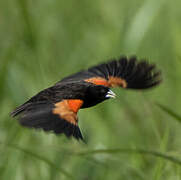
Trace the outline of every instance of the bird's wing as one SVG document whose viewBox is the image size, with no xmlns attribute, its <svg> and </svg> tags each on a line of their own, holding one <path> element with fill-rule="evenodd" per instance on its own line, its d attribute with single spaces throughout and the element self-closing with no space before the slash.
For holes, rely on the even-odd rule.
<svg viewBox="0 0 181 180">
<path fill-rule="evenodd" d="M 139 61 L 134 57 L 129 58 L 129 59 L 125 57 L 122 57 L 118 60 L 114 60 L 92 67 L 87 70 L 82 71 L 74 74 L 63 79 L 56 84 L 58 84 L 69 81 L 78 81 L 83 80 L 87 82 L 93 83 L 97 85 L 102 85 L 110 87 L 119 87 L 135 89 L 146 89 L 154 86 L 160 83 L 161 80 L 160 75 L 160 71 L 157 71 L 155 65 L 153 64 L 149 64 L 147 61 L 143 60 Z"/>
<path fill-rule="evenodd" d="M 68 137 L 72 136 L 76 138 L 77 139 L 83 139 L 82 135 L 78 126 L 78 120 L 77 113 L 83 103 L 84 102 L 78 99 L 67 99 L 65 100 L 61 100 L 61 101 L 54 104 L 47 101 L 41 101 L 25 103 L 13 111 L 11 115 L 13 116 L 13 117 L 18 115 L 18 119 L 21 125 L 28 127 L 42 129 L 46 131 L 53 131 L 57 134 L 63 133 Z"/>
</svg>

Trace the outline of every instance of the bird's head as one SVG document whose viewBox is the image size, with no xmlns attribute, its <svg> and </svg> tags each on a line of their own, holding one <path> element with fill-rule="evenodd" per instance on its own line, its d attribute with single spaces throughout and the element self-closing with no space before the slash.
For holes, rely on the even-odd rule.
<svg viewBox="0 0 181 180">
<path fill-rule="evenodd" d="M 85 101 L 85 102 L 84 106 L 87 107 L 89 107 L 97 104 L 101 102 L 110 98 L 115 98 L 116 95 L 110 90 L 110 88 L 100 85 L 95 85 L 97 86 L 93 85 L 95 86 L 90 86 L 87 90 Z"/>
<path fill-rule="evenodd" d="M 89 94 L 94 100 L 94 98 L 97 99 L 105 100 L 111 98 L 115 98 L 115 93 L 110 90 L 110 88 L 100 85 L 96 85 L 98 86 L 90 87 L 89 90 Z"/>
</svg>

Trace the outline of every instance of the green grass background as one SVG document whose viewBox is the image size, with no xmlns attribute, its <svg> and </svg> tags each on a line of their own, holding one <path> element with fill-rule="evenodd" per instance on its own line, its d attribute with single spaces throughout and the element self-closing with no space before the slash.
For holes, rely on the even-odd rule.
<svg viewBox="0 0 181 180">
<path fill-rule="evenodd" d="M 121 180 L 181 180 L 181 174 L 181 113 L 180 109 L 181 104 L 181 0 L 172 1 L 166 0 L 96 0 L 77 0 L 40 0 L 36 1 L 30 0 L 0 0 L 0 6 L 0 180 L 65 180 L 69 179 L 84 180 Z M 53 134 L 24 128 L 19 126 L 18 122 L 8 115 L 13 109 L 44 88 L 50 86 L 65 76 L 77 71 L 113 58 L 117 58 L 121 55 L 137 55 L 140 59 L 145 58 L 156 64 L 162 71 L 163 82 L 159 87 L 146 91 L 135 91 L 119 89 L 114 89 L 118 97 L 114 100 L 110 100 L 96 106 L 79 112 L 79 124 L 87 144 L 71 139 L 67 139 L 63 135 L 57 136 Z"/>
</svg>

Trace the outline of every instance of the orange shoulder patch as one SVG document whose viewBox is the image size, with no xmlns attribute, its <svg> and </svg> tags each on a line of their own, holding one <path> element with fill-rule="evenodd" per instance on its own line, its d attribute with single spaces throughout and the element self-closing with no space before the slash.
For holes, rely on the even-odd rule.
<svg viewBox="0 0 181 180">
<path fill-rule="evenodd" d="M 68 100 L 64 100 L 55 104 L 55 108 L 53 110 L 53 114 L 58 114 L 60 117 L 61 118 L 67 121 L 72 124 L 77 125 L 78 120 L 77 115 L 78 110 L 80 109 L 83 104 L 83 101 L 78 99 L 66 99 Z"/>
<path fill-rule="evenodd" d="M 103 78 L 99 77 L 93 77 L 95 78 L 91 78 L 84 80 L 87 82 L 92 83 L 98 85 L 108 86 L 109 85 L 107 80 Z"/>
<path fill-rule="evenodd" d="M 83 104 L 83 101 L 78 99 L 69 99 L 71 100 L 67 100 L 69 108 L 70 109 L 74 112 L 77 113 L 79 109 L 80 109 Z"/>
<path fill-rule="evenodd" d="M 120 87 L 120 86 L 124 88 L 128 87 L 127 86 L 127 82 L 125 80 L 118 77 L 109 76 L 109 79 L 107 80 L 103 78 L 99 77 L 90 78 L 85 80 L 87 82 L 92 83 L 97 85 L 101 85 L 109 87 L 114 87 L 112 88 L 116 87 Z"/>
</svg>

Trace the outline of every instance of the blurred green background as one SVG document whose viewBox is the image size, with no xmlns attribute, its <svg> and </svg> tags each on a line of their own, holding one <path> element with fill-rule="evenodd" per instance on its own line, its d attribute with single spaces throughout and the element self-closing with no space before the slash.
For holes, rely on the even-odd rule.
<svg viewBox="0 0 181 180">
<path fill-rule="evenodd" d="M 131 180 L 181 180 L 181 126 L 180 122 L 181 92 L 181 19 L 181 0 L 170 1 L 166 0 L 99 0 L 95 1 L 81 0 L 77 1 L 73 0 L 41 0 L 37 1 L 29 0 L 1 0 L 0 5 L 0 136 L 0 180 L 60 180 L 74 179 L 79 180 L 116 180 L 120 179 Z M 87 144 L 72 139 L 68 139 L 63 135 L 57 136 L 53 134 L 20 127 L 17 121 L 11 118 L 9 114 L 13 109 L 44 88 L 52 85 L 65 76 L 77 71 L 113 58 L 117 58 L 121 55 L 137 55 L 139 59 L 145 58 L 154 63 L 162 70 L 163 82 L 159 87 L 146 91 L 135 91 L 119 89 L 113 90 L 118 95 L 116 99 L 107 101 L 92 108 L 79 111 L 79 124 Z M 162 109 L 157 103 L 161 104 Z"/>
</svg>

